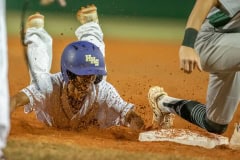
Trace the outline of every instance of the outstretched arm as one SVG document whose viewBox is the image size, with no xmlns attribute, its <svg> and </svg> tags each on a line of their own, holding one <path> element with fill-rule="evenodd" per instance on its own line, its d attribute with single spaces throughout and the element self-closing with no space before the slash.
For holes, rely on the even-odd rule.
<svg viewBox="0 0 240 160">
<path fill-rule="evenodd" d="M 184 38 L 182 46 L 180 48 L 179 53 L 180 67 L 183 71 L 187 73 L 191 73 L 196 66 L 201 72 L 202 70 L 200 62 L 200 59 L 198 55 L 194 49 L 194 43 L 200 29 L 209 12 L 213 7 L 218 5 L 218 0 L 197 0 L 193 9 L 190 15 L 186 25 Z"/>
<path fill-rule="evenodd" d="M 30 101 L 28 97 L 25 93 L 21 92 L 18 92 L 17 94 L 11 97 L 10 102 L 10 108 L 11 114 L 17 107 L 22 106 L 28 104 Z"/>
</svg>

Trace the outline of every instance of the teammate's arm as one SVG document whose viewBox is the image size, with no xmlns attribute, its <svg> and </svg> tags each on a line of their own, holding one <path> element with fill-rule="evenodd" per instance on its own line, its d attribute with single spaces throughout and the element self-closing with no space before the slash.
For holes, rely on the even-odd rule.
<svg viewBox="0 0 240 160">
<path fill-rule="evenodd" d="M 10 102 L 10 108 L 11 114 L 17 107 L 22 106 L 23 106 L 29 103 L 30 101 L 28 97 L 25 93 L 21 92 L 18 92 L 17 94 L 11 97 Z"/>
<path fill-rule="evenodd" d="M 201 26 L 206 18 L 211 8 L 218 5 L 218 0 L 197 0 L 191 13 L 189 17 L 186 25 L 184 38 L 182 46 L 180 48 L 179 52 L 180 68 L 186 73 L 191 73 L 196 66 L 200 70 L 198 71 L 202 71 L 201 65 L 200 63 L 200 59 L 198 55 L 194 49 L 193 46 L 199 30 L 200 30 Z"/>
</svg>

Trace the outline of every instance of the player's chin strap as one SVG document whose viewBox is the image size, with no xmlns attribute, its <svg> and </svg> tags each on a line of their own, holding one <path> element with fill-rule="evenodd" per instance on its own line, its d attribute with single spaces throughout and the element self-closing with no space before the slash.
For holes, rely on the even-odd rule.
<svg viewBox="0 0 240 160">
<path fill-rule="evenodd" d="M 25 19 L 27 10 L 29 6 L 29 2 L 30 4 L 29 0 L 24 0 L 23 7 L 22 5 L 21 20 L 21 29 L 20 33 L 21 41 L 22 47 L 23 45 L 24 58 L 28 67 L 33 79 L 35 82 L 37 87 L 40 89 L 37 81 L 36 80 L 35 75 L 32 70 L 31 63 L 30 65 L 27 53 L 27 46 L 24 42 L 25 38 Z"/>
</svg>

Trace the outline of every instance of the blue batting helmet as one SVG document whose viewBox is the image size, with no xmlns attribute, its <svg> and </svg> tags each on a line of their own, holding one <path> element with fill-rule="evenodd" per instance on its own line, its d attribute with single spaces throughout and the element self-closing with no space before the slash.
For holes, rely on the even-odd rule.
<svg viewBox="0 0 240 160">
<path fill-rule="evenodd" d="M 106 75 L 105 64 L 103 55 L 98 47 L 91 43 L 86 41 L 78 41 L 76 42 L 70 43 L 64 50 L 62 54 L 61 61 L 61 70 L 63 77 L 63 78 L 66 83 L 70 80 L 69 79 L 67 72 L 69 71 L 76 75 Z"/>
</svg>

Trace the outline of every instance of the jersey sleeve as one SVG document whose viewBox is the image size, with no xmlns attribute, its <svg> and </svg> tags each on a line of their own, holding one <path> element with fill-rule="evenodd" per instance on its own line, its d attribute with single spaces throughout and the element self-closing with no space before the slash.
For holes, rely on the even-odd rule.
<svg viewBox="0 0 240 160">
<path fill-rule="evenodd" d="M 42 104 L 44 101 L 45 97 L 44 93 L 39 90 L 36 84 L 33 84 L 21 90 L 21 92 L 25 93 L 28 96 L 30 103 L 24 106 L 24 111 L 25 113 L 29 113 L 33 111 L 33 110 L 37 108 L 37 106 L 42 106 Z"/>
<path fill-rule="evenodd" d="M 32 83 L 32 84 L 21 90 L 21 92 L 25 93 L 28 96 L 30 103 L 24 106 L 24 111 L 25 113 L 29 113 L 33 111 L 33 110 L 37 111 L 38 110 L 43 110 L 43 109 L 45 106 L 45 101 L 48 95 L 53 93 L 50 93 L 46 90 L 40 90 L 37 84 L 36 83 Z M 51 85 L 54 90 L 57 90 L 61 85 L 62 77 L 60 72 L 56 74 L 51 74 L 51 80 L 48 85 Z"/>
<path fill-rule="evenodd" d="M 129 110 L 133 109 L 134 107 L 134 105 L 123 100 L 115 88 L 109 83 L 103 80 L 99 85 L 100 85 L 99 95 L 98 97 L 100 98 L 99 101 L 103 101 L 107 104 L 108 108 L 112 108 L 113 109 L 118 113 L 119 113 L 120 117 L 120 123 L 124 125 L 127 125 L 125 121 L 125 117 Z"/>
</svg>

